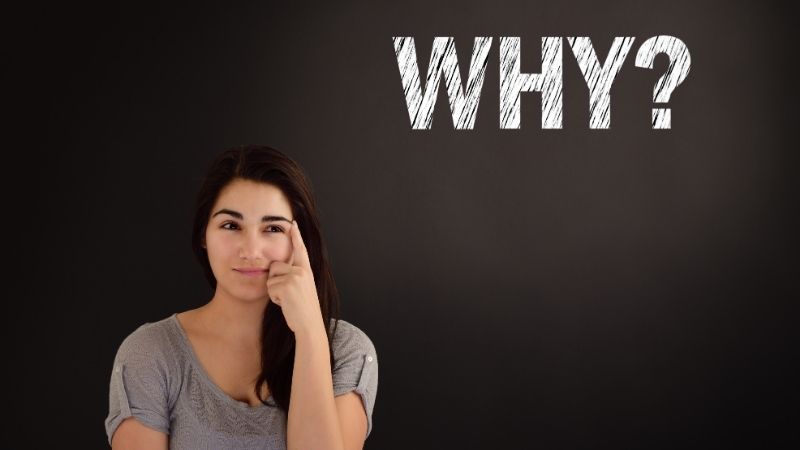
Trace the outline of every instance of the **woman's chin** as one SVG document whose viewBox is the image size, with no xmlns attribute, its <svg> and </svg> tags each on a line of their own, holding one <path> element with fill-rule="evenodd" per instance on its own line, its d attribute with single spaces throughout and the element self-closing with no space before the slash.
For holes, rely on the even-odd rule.
<svg viewBox="0 0 800 450">
<path fill-rule="evenodd" d="M 269 301 L 269 297 L 267 292 L 262 291 L 256 292 L 245 290 L 241 290 L 237 296 L 241 301 L 249 303 L 260 303 Z"/>
<path fill-rule="evenodd" d="M 218 285 L 218 289 L 225 291 L 228 297 L 230 297 L 246 303 L 252 303 L 267 302 L 269 299 L 269 293 L 265 286 L 243 285 L 239 283 L 230 283 L 232 284 Z"/>
</svg>

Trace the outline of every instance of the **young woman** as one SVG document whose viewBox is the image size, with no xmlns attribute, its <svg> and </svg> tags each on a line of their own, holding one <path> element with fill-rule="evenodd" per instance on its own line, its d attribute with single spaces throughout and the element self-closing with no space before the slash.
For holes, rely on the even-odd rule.
<svg viewBox="0 0 800 450">
<path fill-rule="evenodd" d="M 104 424 L 112 449 L 361 449 L 372 428 L 372 412 L 377 392 L 378 363 L 374 345 L 363 331 L 338 317 L 338 295 L 328 263 L 310 183 L 301 168 L 287 156 L 266 146 L 248 146 L 227 150 L 214 161 L 198 194 L 191 245 L 215 294 L 207 304 L 139 327 L 120 344 L 111 374 L 109 412 Z"/>
</svg>

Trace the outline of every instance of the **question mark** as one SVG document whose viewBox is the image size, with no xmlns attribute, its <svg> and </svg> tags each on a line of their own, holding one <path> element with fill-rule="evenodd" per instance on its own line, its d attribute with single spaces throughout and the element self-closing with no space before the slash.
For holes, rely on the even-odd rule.
<svg viewBox="0 0 800 450">
<path fill-rule="evenodd" d="M 653 103 L 668 103 L 671 94 L 678 85 L 683 82 L 689 72 L 691 64 L 691 59 L 688 49 L 680 39 L 672 36 L 661 35 L 650 38 L 641 45 L 637 53 L 635 65 L 642 68 L 652 69 L 655 56 L 660 53 L 664 53 L 668 55 L 670 62 L 666 72 L 659 79 L 653 88 Z M 671 108 L 653 108 L 652 113 L 652 129 L 671 129 Z"/>
</svg>

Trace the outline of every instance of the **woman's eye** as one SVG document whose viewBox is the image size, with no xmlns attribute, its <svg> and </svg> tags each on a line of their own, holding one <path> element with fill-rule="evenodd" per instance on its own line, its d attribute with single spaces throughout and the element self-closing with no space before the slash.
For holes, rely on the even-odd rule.
<svg viewBox="0 0 800 450">
<path fill-rule="evenodd" d="M 221 225 L 221 228 L 225 229 L 232 230 L 238 229 L 238 225 L 236 223 L 228 222 Z M 273 226 L 268 226 L 266 230 L 272 232 L 283 233 L 284 231 L 281 227 L 272 225 Z"/>
</svg>

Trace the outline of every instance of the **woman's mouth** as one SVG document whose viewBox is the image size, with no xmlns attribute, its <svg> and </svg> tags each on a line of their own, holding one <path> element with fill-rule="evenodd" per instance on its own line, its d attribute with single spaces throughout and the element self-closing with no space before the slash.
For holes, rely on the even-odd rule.
<svg viewBox="0 0 800 450">
<path fill-rule="evenodd" d="M 258 277 L 266 274 L 267 273 L 267 269 L 233 269 L 236 271 L 240 273 L 245 276 L 252 277 Z"/>
</svg>

